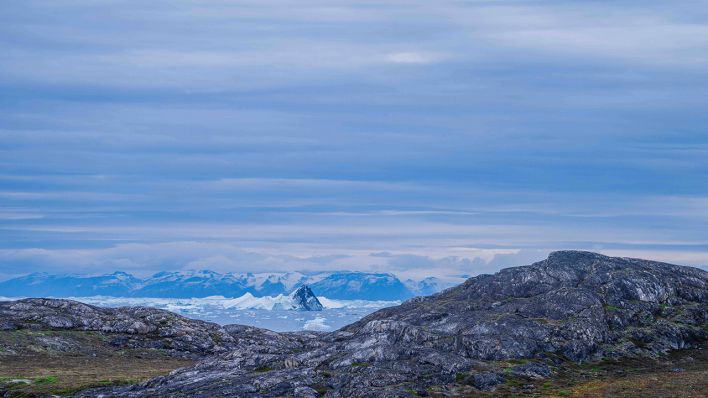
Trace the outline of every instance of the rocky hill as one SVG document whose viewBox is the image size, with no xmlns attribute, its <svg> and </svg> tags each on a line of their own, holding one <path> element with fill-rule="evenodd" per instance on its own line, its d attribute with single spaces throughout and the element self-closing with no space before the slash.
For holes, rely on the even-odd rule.
<svg viewBox="0 0 708 398">
<path fill-rule="evenodd" d="M 546 260 L 527 266 L 505 269 L 494 275 L 481 275 L 431 297 L 415 298 L 401 305 L 378 311 L 338 331 L 327 334 L 299 333 L 277 333 L 239 326 L 225 327 L 229 350 L 208 357 L 194 366 L 132 386 L 82 391 L 76 397 L 198 397 L 231 396 L 275 397 L 284 396 L 313 397 L 397 397 L 435 395 L 436 391 L 451 395 L 501 388 L 511 381 L 552 378 L 569 366 L 601 360 L 658 357 L 674 349 L 699 347 L 708 341 L 708 273 L 699 269 L 635 259 L 615 258 L 587 252 L 565 251 L 552 253 Z M 66 327 L 67 322 L 32 316 L 27 320 L 51 327 Z M 70 318 L 76 327 L 87 327 L 82 315 L 56 315 L 61 319 Z M 26 319 L 26 314 L 4 312 L 4 324 L 16 324 L 15 317 Z M 30 305 L 40 307 L 48 302 L 32 301 Z M 44 310 L 26 308 L 28 314 Z"/>
<path fill-rule="evenodd" d="M 144 307 L 100 308 L 69 300 L 49 299 L 26 299 L 12 302 L 0 302 L 0 331 L 28 330 L 33 331 L 52 330 L 83 331 L 100 333 L 111 346 L 118 348 L 143 348 L 157 350 L 173 357 L 198 358 L 223 352 L 227 352 L 236 347 L 236 340 L 221 327 L 212 323 L 189 319 L 167 311 Z M 71 339 L 53 341 L 53 345 L 64 345 L 69 348 L 73 345 Z"/>
<path fill-rule="evenodd" d="M 463 284 L 435 296 L 413 299 L 400 306 L 381 310 L 343 329 L 340 333 L 365 334 L 371 329 L 392 330 L 387 335 L 405 335 L 422 345 L 434 347 L 442 344 L 445 351 L 467 358 L 487 360 L 533 357 L 545 352 L 558 353 L 577 361 L 593 360 L 603 356 L 655 354 L 674 348 L 681 348 L 706 338 L 705 324 L 708 320 L 708 273 L 698 269 L 635 259 L 613 258 L 589 252 L 552 252 L 546 260 L 529 266 L 505 269 L 494 275 L 485 275 L 469 279 Z M 449 336 L 454 338 L 454 344 L 445 346 Z"/>
</svg>

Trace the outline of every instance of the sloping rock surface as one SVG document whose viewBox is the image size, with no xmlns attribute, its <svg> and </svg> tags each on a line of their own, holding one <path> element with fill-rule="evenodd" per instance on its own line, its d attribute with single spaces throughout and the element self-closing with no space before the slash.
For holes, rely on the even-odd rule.
<svg viewBox="0 0 708 398">
<path fill-rule="evenodd" d="M 236 347 L 236 340 L 220 326 L 212 323 L 189 319 L 167 311 L 143 307 L 101 308 L 69 300 L 37 298 L 10 302 L 0 302 L 0 330 L 16 330 L 20 329 L 39 330 L 75 330 L 100 332 L 109 338 L 111 344 L 117 347 L 134 348 L 148 348 L 157 349 L 176 357 L 198 358 L 232 350 Z"/>
<path fill-rule="evenodd" d="M 592 361 L 600 358 L 658 356 L 669 350 L 698 346 L 708 339 L 708 273 L 698 269 L 636 259 L 614 258 L 588 252 L 565 251 L 552 253 L 546 260 L 527 266 L 505 269 L 494 275 L 481 275 L 431 297 L 412 299 L 399 306 L 380 310 L 338 331 L 327 334 L 303 333 L 279 333 L 232 325 L 224 329 L 236 340 L 236 346 L 229 352 L 213 356 L 192 367 L 133 386 L 84 391 L 78 397 L 203 397 L 226 396 L 241 397 L 318 396 L 325 394 L 329 397 L 403 397 L 427 394 L 430 387 L 451 384 L 464 380 L 478 389 L 492 389 L 508 376 L 498 367 L 498 362 L 526 358 L 532 359 L 509 370 L 512 375 L 534 379 L 552 376 L 552 365 L 561 361 Z"/>
<path fill-rule="evenodd" d="M 577 361 L 596 360 L 599 356 L 652 354 L 689 345 L 706 338 L 706 332 L 702 327 L 708 321 L 708 273 L 698 269 L 635 259 L 613 258 L 589 252 L 564 251 L 551 253 L 548 259 L 528 266 L 505 269 L 494 275 L 483 275 L 470 279 L 461 285 L 431 297 L 413 299 L 400 306 L 383 309 L 343 329 L 339 334 L 364 335 L 374 331 L 390 337 L 397 335 L 433 349 L 441 349 L 462 357 L 486 360 L 533 357 L 545 352 L 559 353 Z M 450 338 L 454 340 L 452 344 L 444 342 Z"/>
</svg>

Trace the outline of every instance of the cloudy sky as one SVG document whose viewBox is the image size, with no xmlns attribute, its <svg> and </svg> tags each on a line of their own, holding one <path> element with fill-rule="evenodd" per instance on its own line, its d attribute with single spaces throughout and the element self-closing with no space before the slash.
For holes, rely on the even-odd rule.
<svg viewBox="0 0 708 398">
<path fill-rule="evenodd" d="M 253 0 L 249 1 L 26 0 L 3 2 L 0 13 L 0 278 L 36 271 L 98 273 L 122 270 L 142 274 L 169 269 L 208 268 L 220 271 L 258 271 L 343 269 L 389 271 L 408 276 L 476 274 L 541 258 L 552 249 L 576 248 L 695 265 L 708 265 L 708 1 L 552 1 L 546 0 L 412 1 Z"/>
</svg>

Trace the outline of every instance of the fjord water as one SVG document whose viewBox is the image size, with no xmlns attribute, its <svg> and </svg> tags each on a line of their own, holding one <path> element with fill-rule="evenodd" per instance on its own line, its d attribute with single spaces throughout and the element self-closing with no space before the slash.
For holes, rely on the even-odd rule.
<svg viewBox="0 0 708 398">
<path fill-rule="evenodd" d="M 352 323 L 377 310 L 379 308 L 364 307 L 362 308 L 351 308 L 325 309 L 321 311 L 265 310 L 260 309 L 244 310 L 229 310 L 217 309 L 200 312 L 183 311 L 178 313 L 191 318 L 214 322 L 222 325 L 233 324 L 238 324 L 258 327 L 280 332 L 305 330 L 318 331 L 333 331 Z"/>
</svg>

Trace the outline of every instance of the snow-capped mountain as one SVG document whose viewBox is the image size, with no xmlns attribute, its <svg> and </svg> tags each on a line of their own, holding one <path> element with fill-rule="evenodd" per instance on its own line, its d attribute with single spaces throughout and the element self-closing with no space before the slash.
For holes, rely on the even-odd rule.
<svg viewBox="0 0 708 398">
<path fill-rule="evenodd" d="M 435 278 L 427 278 L 419 282 L 408 280 L 404 283 L 394 275 L 381 273 L 345 272 L 303 273 L 298 272 L 278 273 L 220 273 L 207 270 L 192 271 L 161 272 L 144 279 L 137 278 L 124 272 L 119 272 L 97 276 L 33 274 L 0 282 L 0 296 L 17 297 L 76 297 L 99 296 L 126 297 L 179 298 L 195 298 L 217 296 L 236 298 L 249 294 L 253 297 L 262 297 L 283 295 L 287 296 L 303 285 L 308 285 L 314 294 L 336 300 L 404 300 L 417 295 L 428 295 L 449 287 Z"/>
<path fill-rule="evenodd" d="M 367 273 L 350 272 L 346 273 L 334 273 L 317 282 L 311 284 L 311 288 L 319 295 L 334 299 L 342 299 L 365 298 L 368 300 L 403 300 L 415 296 L 415 293 L 407 288 L 398 278 L 391 274 L 375 274 Z"/>
<path fill-rule="evenodd" d="M 35 273 L 6 281 L 0 283 L 0 291 L 7 296 L 51 296 L 55 297 L 74 296 L 122 296 L 139 284 L 141 280 L 124 272 L 115 272 L 111 274 L 98 276 L 54 275 L 43 273 Z"/>
<path fill-rule="evenodd" d="M 434 294 L 455 285 L 455 283 L 442 281 L 438 278 L 434 277 L 429 277 L 420 281 L 416 281 L 409 279 L 404 282 L 407 288 L 413 292 L 418 296 L 426 296 Z"/>
</svg>

